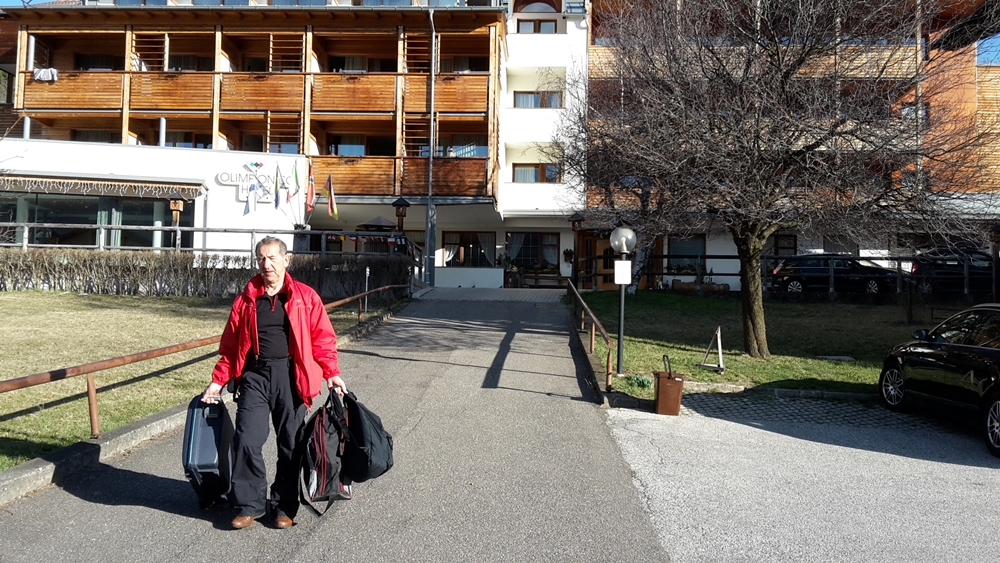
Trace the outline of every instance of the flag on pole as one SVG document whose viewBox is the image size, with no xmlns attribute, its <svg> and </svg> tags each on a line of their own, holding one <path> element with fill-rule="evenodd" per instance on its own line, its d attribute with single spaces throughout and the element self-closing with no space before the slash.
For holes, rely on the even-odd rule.
<svg viewBox="0 0 1000 563">
<path fill-rule="evenodd" d="M 308 170 L 308 181 L 306 201 L 306 210 L 311 212 L 315 209 L 317 198 L 312 164 L 310 162 Z"/>
<path fill-rule="evenodd" d="M 295 189 L 294 194 L 290 189 L 286 190 L 286 203 L 291 202 L 292 198 L 298 194 L 300 190 L 300 186 L 298 174 L 297 169 L 297 159 L 293 164 L 293 176 L 295 185 Z"/>
<path fill-rule="evenodd" d="M 279 208 L 281 199 L 279 190 L 283 188 L 287 190 L 287 188 L 284 183 L 282 175 L 280 169 L 280 164 L 276 165 L 275 182 L 274 190 L 275 206 L 276 209 Z"/>
<path fill-rule="evenodd" d="M 328 197 L 328 214 L 336 220 L 339 218 L 339 214 L 335 199 L 332 183 L 332 174 L 328 174 L 328 177 L 323 188 L 327 191 Z"/>
</svg>

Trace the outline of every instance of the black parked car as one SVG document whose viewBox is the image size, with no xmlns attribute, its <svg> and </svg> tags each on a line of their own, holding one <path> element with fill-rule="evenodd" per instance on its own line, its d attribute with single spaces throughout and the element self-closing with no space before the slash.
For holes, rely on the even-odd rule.
<svg viewBox="0 0 1000 563">
<path fill-rule="evenodd" d="M 922 293 L 942 292 L 965 293 L 966 272 L 968 273 L 969 291 L 975 293 L 992 293 L 993 273 L 993 260 L 989 253 L 981 249 L 940 247 L 918 254 L 911 265 L 911 273 L 914 277 L 918 290 Z"/>
<path fill-rule="evenodd" d="M 895 270 L 881 266 L 867 259 L 839 254 L 826 253 L 790 256 L 782 259 L 774 269 L 767 285 L 770 291 L 785 291 L 789 293 L 800 293 L 804 291 L 819 292 L 828 292 L 830 284 L 830 269 L 832 263 L 834 291 L 839 292 L 862 292 L 871 294 L 886 293 L 895 293 L 900 274 Z M 908 273 L 902 272 L 902 276 L 907 284 L 910 277 Z"/>
<path fill-rule="evenodd" d="M 885 406 L 892 410 L 898 410 L 914 399 L 929 399 L 974 410 L 980 417 L 980 426 L 990 452 L 1000 458 L 1000 355 L 1000 303 L 977 305 L 953 316 L 930 331 L 923 329 L 913 333 L 913 340 L 896 346 L 888 355 L 879 378 L 880 399 Z"/>
</svg>

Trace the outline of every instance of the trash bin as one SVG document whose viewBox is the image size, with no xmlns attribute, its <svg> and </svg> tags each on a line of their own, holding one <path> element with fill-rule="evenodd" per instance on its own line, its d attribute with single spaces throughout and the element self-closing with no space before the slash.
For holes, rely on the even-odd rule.
<svg viewBox="0 0 1000 563">
<path fill-rule="evenodd" d="M 656 414 L 671 415 L 679 415 L 683 388 L 683 378 L 678 374 L 674 374 L 670 366 L 670 362 L 668 356 L 664 355 L 663 359 L 666 371 L 655 371 L 654 375 L 656 379 L 655 410 Z"/>
</svg>

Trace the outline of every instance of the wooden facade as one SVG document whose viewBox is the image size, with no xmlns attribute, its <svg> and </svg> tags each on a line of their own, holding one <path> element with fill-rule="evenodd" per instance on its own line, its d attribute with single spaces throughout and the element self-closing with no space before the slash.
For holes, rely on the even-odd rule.
<svg viewBox="0 0 1000 563">
<path fill-rule="evenodd" d="M 495 198 L 498 181 L 498 107 L 500 61 L 505 13 L 502 7 L 435 7 L 434 36 L 428 8 L 414 8 L 231 6 L 118 7 L 101 5 L 10 8 L 7 16 L 18 25 L 17 93 L 12 110 L 32 122 L 31 137 L 62 140 L 87 139 L 97 132 L 123 144 L 157 144 L 163 124 L 174 139 L 209 139 L 200 145 L 223 149 L 307 154 L 312 155 L 318 184 L 330 174 L 338 195 L 377 196 L 426 195 L 430 178 L 430 147 L 435 147 L 433 194 Z M 468 151 L 448 149 L 454 141 L 475 145 Z"/>
</svg>

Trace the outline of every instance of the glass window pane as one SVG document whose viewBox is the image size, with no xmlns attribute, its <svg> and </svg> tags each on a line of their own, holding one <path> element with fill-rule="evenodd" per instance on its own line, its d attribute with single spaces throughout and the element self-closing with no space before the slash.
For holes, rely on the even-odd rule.
<svg viewBox="0 0 1000 563">
<path fill-rule="evenodd" d="M 531 21 L 518 21 L 518 33 L 535 33 L 535 22 Z"/>
<path fill-rule="evenodd" d="M 537 108 L 541 107 L 541 97 L 540 93 L 530 92 L 519 92 L 515 94 L 515 108 Z"/>
<path fill-rule="evenodd" d="M 547 95 L 547 102 L 546 107 L 551 108 L 562 108 L 561 96 L 561 92 L 549 92 Z"/>
<path fill-rule="evenodd" d="M 561 171 L 559 165 L 552 164 L 544 165 L 545 171 L 545 183 L 561 183 Z"/>
<path fill-rule="evenodd" d="M 514 178 L 514 182 L 529 183 L 538 183 L 538 169 L 537 165 L 513 164 Z"/>
<path fill-rule="evenodd" d="M 540 21 L 539 24 L 540 33 L 547 34 L 552 34 L 556 33 L 556 21 Z"/>
<path fill-rule="evenodd" d="M 931 334 L 931 339 L 936 342 L 941 343 L 962 343 L 973 327 L 978 320 L 978 315 L 974 313 L 965 313 L 946 321 Z"/>
</svg>

